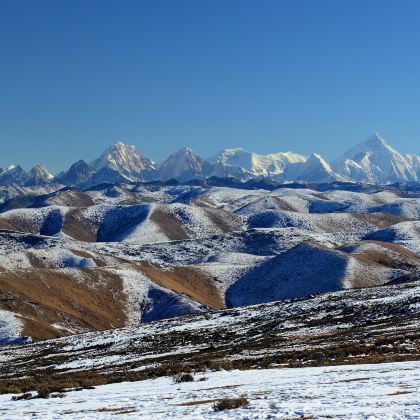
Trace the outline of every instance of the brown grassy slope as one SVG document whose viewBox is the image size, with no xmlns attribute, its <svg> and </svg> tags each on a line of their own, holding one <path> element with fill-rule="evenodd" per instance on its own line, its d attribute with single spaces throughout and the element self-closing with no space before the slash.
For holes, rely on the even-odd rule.
<svg viewBox="0 0 420 420">
<path fill-rule="evenodd" d="M 68 190 L 66 191 L 61 191 L 56 195 L 48 199 L 47 202 L 48 205 L 55 205 L 71 207 L 87 207 L 91 206 L 95 204 L 91 196 L 87 193 L 80 191 L 76 191 Z"/>
<path fill-rule="evenodd" d="M 211 278 L 207 276 L 201 271 L 197 269 L 186 267 L 177 267 L 170 269 L 163 269 L 156 267 L 143 265 L 139 268 L 145 275 L 158 285 L 172 290 L 178 293 L 184 293 L 192 299 L 210 307 L 214 309 L 221 309 L 225 307 L 224 298 L 213 283 Z"/>
<path fill-rule="evenodd" d="M 9 231 L 14 231 L 18 230 L 19 232 L 19 229 L 16 229 L 16 228 L 13 223 L 12 224 L 9 220 L 0 218 L 0 229 L 11 230 Z"/>
<path fill-rule="evenodd" d="M 122 282 L 119 277 L 104 269 L 98 269 L 78 270 L 76 279 L 72 270 L 34 269 L 27 270 L 8 271 L 0 273 L 0 308 L 11 311 L 22 316 L 25 324 L 23 335 L 31 335 L 35 340 L 66 335 L 70 333 L 51 326 L 56 323 L 78 332 L 93 330 L 101 330 L 125 325 L 126 315 L 124 310 L 125 304 L 125 296 L 122 289 Z"/>
<path fill-rule="evenodd" d="M 13 231 L 35 234 L 39 233 L 37 228 L 35 224 L 32 224 L 30 220 L 25 218 L 21 218 L 19 214 L 14 214 L 8 217 L 0 216 L 0 229 L 5 229 Z"/>
<path fill-rule="evenodd" d="M 361 260 L 381 265 L 386 267 L 411 271 L 416 269 L 420 269 L 420 256 L 405 248 L 396 244 L 388 243 L 377 241 L 360 241 L 361 244 L 365 243 L 370 244 L 377 245 L 377 248 L 367 249 L 361 251 L 357 250 L 350 254 Z"/>
<path fill-rule="evenodd" d="M 224 233 L 232 232 L 232 231 L 242 229 L 242 221 L 240 217 L 233 213 L 219 209 L 207 208 L 206 210 L 206 214 L 212 223 L 213 223 Z"/>
<path fill-rule="evenodd" d="M 240 369 L 372 363 L 419 359 L 419 338 L 418 283 L 403 284 L 363 290 L 350 290 L 243 309 L 238 308 L 221 312 L 185 316 L 177 319 L 168 319 L 156 322 L 139 330 L 133 329 L 84 335 L 59 340 L 0 349 L 0 393 L 24 392 L 45 387 L 56 392 L 64 388 L 88 387 L 106 383 L 138 380 L 189 372 L 201 372 L 211 369 Z M 80 349 L 75 352 L 68 352 L 68 345 Z M 72 361 L 77 361 L 76 366 L 61 366 Z M 86 364 L 87 370 L 80 371 Z"/>
<path fill-rule="evenodd" d="M 390 226 L 404 221 L 414 220 L 403 216 L 398 216 L 390 213 L 380 212 L 375 213 L 364 214 L 360 213 L 348 213 L 361 221 L 369 223 L 374 225 L 380 228 L 385 228 Z"/>
<path fill-rule="evenodd" d="M 115 265 L 126 262 L 128 261 L 121 258 L 90 252 L 89 252 L 71 248 L 67 250 L 76 256 L 84 258 L 91 258 L 95 263 L 97 267 L 103 267 L 111 265 Z M 48 255 L 48 251 L 41 253 L 35 249 L 31 249 L 27 251 L 26 250 L 25 254 L 29 260 L 32 268 L 61 268 L 60 266 L 54 265 L 57 263 L 52 259 L 48 258 L 47 253 Z M 0 269 L 2 268 L 0 265 Z"/>
<path fill-rule="evenodd" d="M 150 220 L 157 224 L 164 234 L 171 240 L 179 240 L 190 239 L 191 236 L 181 222 L 169 211 L 170 209 L 166 206 L 157 206 L 150 216 Z M 213 224 L 224 233 L 230 232 L 241 228 L 242 222 L 238 216 L 230 212 L 226 212 L 222 210 L 218 210 L 211 208 L 205 208 L 204 210 L 206 215 L 210 221 Z"/>
<path fill-rule="evenodd" d="M 150 216 L 150 220 L 157 224 L 164 234 L 171 240 L 177 240 L 190 239 L 187 233 L 180 222 L 177 221 L 171 214 L 167 212 L 163 206 L 157 206 L 152 212 Z"/>
<path fill-rule="evenodd" d="M 30 335 L 36 340 L 68 335 L 74 332 L 94 331 L 126 326 L 127 297 L 123 290 L 123 283 L 120 277 L 107 267 L 88 269 L 63 269 L 41 268 L 34 268 L 0 272 L 0 309 L 9 310 L 22 317 L 24 324 L 22 335 Z M 159 285 L 178 293 L 182 293 L 199 302 L 215 309 L 224 308 L 224 298 L 212 283 L 212 279 L 196 269 L 181 267 L 168 270 L 157 267 L 128 263 L 130 269 L 137 270 Z M 55 328 L 53 324 L 60 324 L 65 329 Z"/>
<path fill-rule="evenodd" d="M 89 223 L 80 213 L 80 209 L 70 209 L 65 216 L 65 218 L 62 230 L 65 234 L 77 240 L 87 242 L 96 242 L 97 236 L 97 228 Z"/>
<path fill-rule="evenodd" d="M 294 207 L 289 203 L 280 197 L 272 196 L 271 199 L 275 202 L 277 207 L 279 210 L 296 212 L 297 211 L 295 207 Z"/>
</svg>

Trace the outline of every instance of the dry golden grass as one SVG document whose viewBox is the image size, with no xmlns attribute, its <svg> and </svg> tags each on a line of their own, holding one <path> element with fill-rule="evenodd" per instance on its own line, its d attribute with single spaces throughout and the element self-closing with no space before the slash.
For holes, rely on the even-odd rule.
<svg viewBox="0 0 420 420">
<path fill-rule="evenodd" d="M 420 261 L 420 256 L 416 254 L 408 249 L 399 245 L 392 243 L 377 241 L 372 240 L 368 240 L 366 241 L 359 241 L 362 243 L 371 243 L 376 244 L 382 247 L 396 252 L 400 254 L 408 257 L 414 259 L 412 260 Z"/>
<path fill-rule="evenodd" d="M 243 397 L 238 397 L 240 398 L 228 398 L 222 399 L 217 402 L 213 405 L 213 409 L 216 411 L 221 411 L 225 410 L 243 408 L 247 408 L 249 407 L 249 403 L 248 399 Z"/>
<path fill-rule="evenodd" d="M 133 406 L 129 406 L 131 407 L 112 407 L 108 408 L 106 407 L 95 410 L 92 411 L 103 413 L 120 414 L 126 414 L 130 413 L 137 412 L 137 409 Z"/>
<path fill-rule="evenodd" d="M 386 394 L 389 396 L 403 395 L 406 394 L 412 393 L 415 391 L 399 390 L 397 391 L 396 391 L 392 393 Z"/>
<path fill-rule="evenodd" d="M 80 209 L 71 209 L 66 213 L 64 223 L 62 230 L 65 234 L 77 240 L 87 242 L 95 242 L 97 238 L 97 233 L 96 228 L 89 223 L 80 213 Z"/>
<path fill-rule="evenodd" d="M 20 216 L 19 214 L 13 214 L 7 216 L 7 219 L 5 215 L 0 215 L 0 229 L 5 229 L 18 232 L 32 233 L 33 234 L 38 233 L 34 224 L 30 220 Z"/>
<path fill-rule="evenodd" d="M 8 220 L 0 217 L 0 229 L 3 229 L 13 231 L 17 230 L 19 231 L 21 230 L 17 229 L 15 225 Z"/>
<path fill-rule="evenodd" d="M 389 213 L 380 212 L 365 214 L 361 213 L 349 213 L 358 220 L 372 224 L 380 228 L 385 228 L 400 222 L 412 220 L 412 219 L 403 216 L 399 216 Z"/>
<path fill-rule="evenodd" d="M 219 209 L 210 208 L 206 208 L 206 214 L 212 223 L 214 223 L 223 233 L 227 233 L 236 230 L 240 229 L 242 225 L 242 221 L 236 214 Z"/>
<path fill-rule="evenodd" d="M 72 190 L 63 191 L 59 192 L 56 196 L 51 197 L 47 200 L 49 205 L 54 205 L 54 204 L 63 206 L 74 207 L 87 207 L 91 206 L 95 204 L 91 196 L 85 192 Z"/>
<path fill-rule="evenodd" d="M 170 214 L 161 206 L 157 206 L 154 210 L 150 216 L 150 220 L 156 223 L 160 228 L 165 235 L 171 240 L 177 240 L 188 239 L 189 237 L 187 233 L 181 224 Z"/>
<path fill-rule="evenodd" d="M 187 406 L 202 405 L 206 404 L 215 403 L 221 401 L 220 397 L 215 399 L 201 400 L 197 400 L 180 403 L 175 404 L 175 405 L 180 406 Z"/>
<path fill-rule="evenodd" d="M 0 308 L 14 312 L 22 316 L 24 323 L 22 334 L 32 336 L 35 340 L 56 337 L 69 334 L 68 332 L 52 327 L 51 324 L 60 324 L 68 327 L 72 330 L 79 331 L 100 330 L 124 326 L 126 321 L 125 307 L 125 296 L 123 292 L 121 279 L 107 269 L 97 269 L 79 270 L 78 274 L 79 278 L 75 279 L 70 271 L 49 269 L 31 269 L 0 272 Z"/>
<path fill-rule="evenodd" d="M 163 269 L 151 266 L 144 265 L 139 268 L 146 276 L 159 285 L 172 290 L 178 293 L 183 293 L 195 300 L 214 309 L 221 309 L 225 307 L 224 302 L 224 298 L 213 283 L 213 279 L 210 278 L 204 273 L 201 270 L 189 267 L 176 267 L 172 269 Z"/>
</svg>

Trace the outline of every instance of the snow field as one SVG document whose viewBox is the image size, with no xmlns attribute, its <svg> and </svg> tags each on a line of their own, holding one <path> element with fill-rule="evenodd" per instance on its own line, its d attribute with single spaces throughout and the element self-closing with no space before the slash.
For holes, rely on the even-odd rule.
<svg viewBox="0 0 420 420">
<path fill-rule="evenodd" d="M 418 419 L 420 374 L 420 362 L 403 362 L 398 363 L 305 368 L 207 372 L 203 374 L 195 374 L 195 382 L 175 383 L 171 378 L 165 377 L 153 380 L 99 386 L 94 389 L 68 393 L 62 398 L 58 398 L 11 401 L 11 395 L 0 395 L 0 410 L 3 420 L 28 418 L 41 419 L 69 418 L 74 419 L 156 418 L 193 419 L 254 419 L 311 417 L 315 419 L 328 417 L 347 419 Z M 212 407 L 218 399 L 244 397 L 249 400 L 249 407 L 217 412 Z"/>
</svg>

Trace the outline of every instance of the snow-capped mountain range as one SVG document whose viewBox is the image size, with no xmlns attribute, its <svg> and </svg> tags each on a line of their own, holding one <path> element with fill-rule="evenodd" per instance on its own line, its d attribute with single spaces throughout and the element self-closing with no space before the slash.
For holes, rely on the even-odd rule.
<svg viewBox="0 0 420 420">
<path fill-rule="evenodd" d="M 315 153 L 309 156 L 300 155 L 290 151 L 261 155 L 238 148 L 225 149 L 210 158 L 203 159 L 188 147 L 184 147 L 159 164 L 142 155 L 134 145 L 129 145 L 119 142 L 106 149 L 100 157 L 89 163 L 81 160 L 72 165 L 68 170 L 53 176 L 44 165 L 38 165 L 26 172 L 18 165 L 12 165 L 0 170 L 0 185 L 43 186 L 54 184 L 70 186 L 86 187 L 104 183 L 120 183 L 138 181 L 167 181 L 173 179 L 181 182 L 196 179 L 204 179 L 212 177 L 232 177 L 244 181 L 256 178 L 267 178 L 282 182 L 324 183 L 337 181 L 360 182 L 374 184 L 388 184 L 398 182 L 420 182 L 420 157 L 412 154 L 403 155 L 390 146 L 379 134 L 375 133 L 367 140 L 357 145 L 343 154 L 343 156 L 329 163 L 320 155 Z"/>
<path fill-rule="evenodd" d="M 22 169 L 22 167 L 18 165 L 10 165 L 5 168 L 0 168 L 0 185 L 10 185 L 14 183 L 19 185 L 31 187 L 32 186 L 43 186 L 50 183 L 54 182 L 54 177 L 49 171 L 47 167 L 43 163 L 35 166 L 30 170 L 28 172 Z"/>
</svg>

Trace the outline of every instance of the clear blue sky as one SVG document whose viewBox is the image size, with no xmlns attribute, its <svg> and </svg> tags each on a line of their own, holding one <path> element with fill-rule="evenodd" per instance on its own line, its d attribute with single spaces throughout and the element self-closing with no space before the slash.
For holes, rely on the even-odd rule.
<svg viewBox="0 0 420 420">
<path fill-rule="evenodd" d="M 225 147 L 240 147 L 261 153 L 291 150 L 302 153 L 319 152 L 329 160 L 377 130 L 401 152 L 420 153 L 420 1 L 414 0 L 166 0 L 50 0 L 0 0 L 0 166 L 16 161 L 27 168 L 38 162 L 45 162 L 53 172 L 68 166 L 80 158 L 93 159 L 106 147 L 119 139 L 137 146 L 142 153 L 158 161 L 185 144 L 206 157 Z"/>
</svg>

